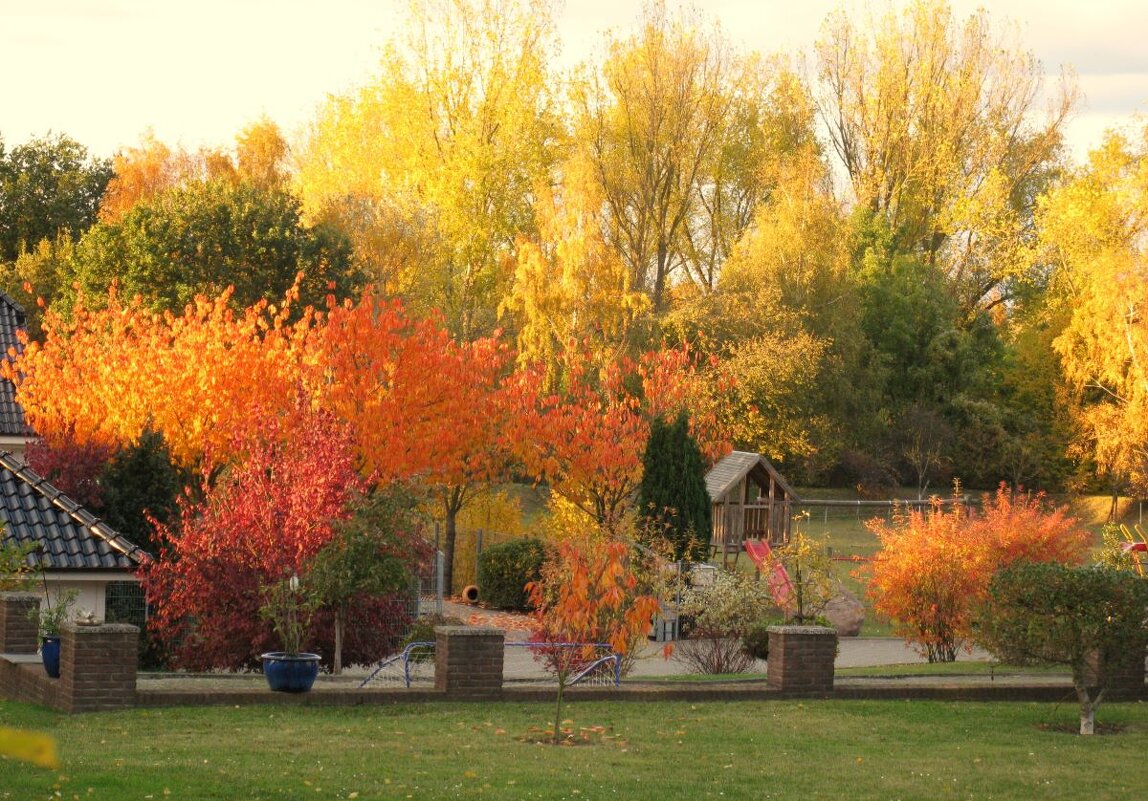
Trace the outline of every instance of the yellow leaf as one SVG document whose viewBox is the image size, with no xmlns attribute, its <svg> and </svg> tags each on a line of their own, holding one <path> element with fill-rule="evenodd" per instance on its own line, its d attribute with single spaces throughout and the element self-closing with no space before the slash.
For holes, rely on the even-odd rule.
<svg viewBox="0 0 1148 801">
<path fill-rule="evenodd" d="M 59 769 L 59 762 L 55 739 L 45 734 L 23 730 L 0 727 L 0 755 L 7 756 L 49 769 Z"/>
</svg>

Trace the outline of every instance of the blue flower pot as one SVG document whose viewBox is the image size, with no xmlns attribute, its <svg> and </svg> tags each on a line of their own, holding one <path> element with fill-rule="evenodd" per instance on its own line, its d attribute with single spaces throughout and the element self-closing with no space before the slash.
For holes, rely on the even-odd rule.
<svg viewBox="0 0 1148 801">
<path fill-rule="evenodd" d="M 320 656 L 312 653 L 289 654 L 284 652 L 270 652 L 260 655 L 263 662 L 263 671 L 271 691 L 297 693 L 306 692 L 311 689 L 318 674 L 320 665 Z"/>
<path fill-rule="evenodd" d="M 41 652 L 42 660 L 45 671 L 50 678 L 59 678 L 60 674 L 60 661 L 61 641 L 59 636 L 43 636 L 41 642 Z"/>
</svg>

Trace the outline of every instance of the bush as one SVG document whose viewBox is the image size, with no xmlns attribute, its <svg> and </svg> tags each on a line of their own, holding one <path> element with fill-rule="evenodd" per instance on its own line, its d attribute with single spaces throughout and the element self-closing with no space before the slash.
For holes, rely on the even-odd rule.
<svg viewBox="0 0 1148 801">
<path fill-rule="evenodd" d="M 401 651 L 411 644 L 418 642 L 436 642 L 435 628 L 439 626 L 458 626 L 465 625 L 465 621 L 455 617 L 433 614 L 421 616 L 412 623 L 407 632 L 398 645 L 397 651 Z M 411 659 L 418 662 L 433 661 L 433 652 L 417 649 L 411 655 Z"/>
<path fill-rule="evenodd" d="M 742 652 L 752 660 L 768 660 L 769 640 L 768 630 L 770 626 L 777 625 L 777 621 L 766 620 L 752 626 L 742 637 Z"/>
<path fill-rule="evenodd" d="M 754 657 L 748 654 L 743 645 L 745 638 L 775 611 L 766 583 L 736 573 L 721 571 L 714 576 L 712 583 L 687 589 L 683 594 L 679 612 L 682 617 L 692 619 L 687 638 L 677 646 L 685 661 L 697 672 L 709 674 L 741 673 L 752 667 Z"/>
<path fill-rule="evenodd" d="M 478 586 L 480 599 L 488 605 L 495 608 L 525 611 L 530 608 L 525 588 L 527 584 L 540 579 L 542 566 L 546 558 L 546 546 L 538 539 L 518 539 L 488 548 L 480 554 L 478 562 Z"/>
<path fill-rule="evenodd" d="M 1070 667 L 1074 685 L 1080 705 L 1081 734 L 1094 734 L 1095 712 L 1113 675 L 1105 668 L 1131 662 L 1142 669 L 1148 634 L 1143 613 L 1148 604 L 1148 583 L 1135 573 L 1104 565 L 1070 567 L 1058 564 L 1020 563 L 997 572 L 990 583 L 986 600 L 980 605 L 976 641 L 1000 659 L 1014 664 L 1050 664 Z M 1098 661 L 1103 675 L 1092 675 Z M 1142 688 L 1142 673 L 1137 677 Z"/>
<path fill-rule="evenodd" d="M 930 510 L 899 514 L 891 523 L 877 519 L 866 524 L 881 542 L 882 550 L 871 564 L 868 591 L 877 612 L 894 620 L 896 633 L 914 642 L 932 662 L 951 662 L 969 640 L 973 607 L 984 598 L 993 574 L 1002 567 L 1021 562 L 1080 563 L 1087 551 L 1091 535 L 1066 513 L 1066 507 L 1051 509 L 1043 496 L 1011 492 L 1003 487 L 994 495 L 986 495 L 979 515 L 955 506 L 945 509 L 936 502 Z"/>
</svg>

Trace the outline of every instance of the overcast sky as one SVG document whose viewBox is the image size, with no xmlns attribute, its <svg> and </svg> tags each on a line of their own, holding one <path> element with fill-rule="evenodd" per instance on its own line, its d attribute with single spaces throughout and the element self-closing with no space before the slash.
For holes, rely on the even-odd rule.
<svg viewBox="0 0 1148 801">
<path fill-rule="evenodd" d="M 291 133 L 302 125 L 328 93 L 340 93 L 368 78 L 377 65 L 379 49 L 401 23 L 404 0 L 0 0 L 0 137 L 10 146 L 50 131 L 67 133 L 101 156 L 137 142 L 149 126 L 161 140 L 194 148 L 202 145 L 229 146 L 240 129 L 265 114 Z M 1075 153 L 1081 158 L 1108 127 L 1130 125 L 1136 114 L 1148 111 L 1148 3 L 1140 0 L 997 0 L 990 4 L 953 0 L 954 9 L 961 17 L 982 5 L 991 6 L 994 21 L 1018 23 L 1021 39 L 1054 77 L 1063 65 L 1074 67 L 1087 100 L 1068 132 Z M 809 51 L 827 14 L 842 4 L 836 0 L 701 0 L 693 5 L 720 22 L 735 45 L 764 53 Z M 639 16 L 642 0 L 567 0 L 558 22 L 564 49 L 560 63 L 571 64 L 591 55 L 606 29 L 628 30 Z M 856 20 L 870 8 L 885 9 L 884 3 L 844 3 Z"/>
</svg>

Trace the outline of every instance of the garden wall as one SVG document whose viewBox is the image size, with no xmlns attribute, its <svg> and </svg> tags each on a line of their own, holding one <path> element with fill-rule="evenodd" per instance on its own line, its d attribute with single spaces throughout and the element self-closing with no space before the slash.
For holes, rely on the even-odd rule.
<svg viewBox="0 0 1148 801">
<path fill-rule="evenodd" d="M 48 678 L 37 654 L 36 628 L 28 612 L 39 607 L 39 596 L 25 593 L 0 593 L 0 698 L 36 704 L 72 713 L 140 706 L 267 704 L 363 705 L 485 698 L 522 701 L 552 701 L 554 689 L 503 688 L 503 633 L 495 629 L 440 627 L 436 632 L 436 690 L 325 688 L 302 694 L 274 693 L 266 689 L 229 690 L 203 686 L 203 682 L 189 677 L 187 690 L 139 689 L 136 671 L 138 628 L 127 625 L 66 625 L 62 631 L 61 678 Z M 663 700 L 763 700 L 802 697 L 829 697 L 841 699 L 908 698 L 981 701 L 1061 701 L 1072 696 L 1071 685 L 1047 684 L 1036 686 L 994 683 L 955 685 L 949 680 L 895 686 L 867 685 L 854 680 L 834 681 L 832 665 L 837 642 L 832 630 L 786 627 L 771 631 L 768 681 L 708 686 L 693 683 L 646 685 L 635 683 L 616 688 L 569 688 L 570 699 L 652 702 Z M 1128 700 L 1147 697 L 1141 674 L 1118 695 Z"/>
<path fill-rule="evenodd" d="M 25 593 L 0 593 L 0 697 L 42 705 L 66 712 L 76 712 L 123 708 L 135 705 L 139 631 L 137 627 L 123 624 L 85 625 L 66 623 L 61 628 L 60 678 L 47 677 L 37 652 L 37 626 L 34 622 L 39 609 L 39 595 Z"/>
</svg>

